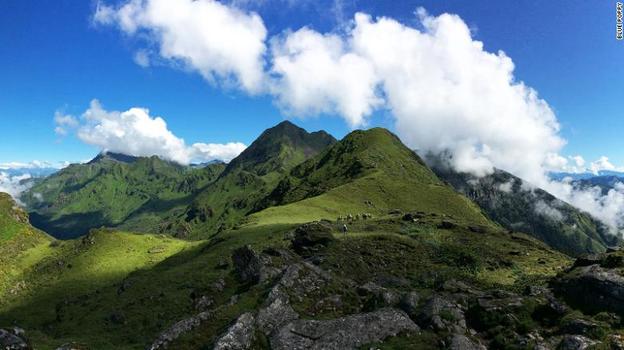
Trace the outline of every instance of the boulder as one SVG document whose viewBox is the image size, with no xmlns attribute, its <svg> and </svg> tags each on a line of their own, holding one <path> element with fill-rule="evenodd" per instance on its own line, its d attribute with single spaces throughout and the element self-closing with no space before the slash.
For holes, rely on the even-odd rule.
<svg viewBox="0 0 624 350">
<path fill-rule="evenodd" d="M 416 316 L 417 321 L 421 327 L 435 330 L 436 331 L 445 331 L 453 333 L 463 333 L 466 329 L 466 322 L 464 313 L 459 306 L 440 296 L 434 295 L 426 301 L 420 314 Z"/>
<path fill-rule="evenodd" d="M 272 349 L 279 350 L 301 349 L 320 350 L 333 350 L 356 349 L 366 344 L 380 341 L 403 332 L 418 332 L 419 328 L 406 314 L 399 310 L 386 308 L 371 313 L 357 314 L 331 320 L 297 320 L 288 323 L 275 332 L 270 338 Z"/>
<path fill-rule="evenodd" d="M 575 267 L 561 276 L 554 282 L 555 292 L 563 297 L 568 304 L 588 313 L 595 313 L 603 311 L 619 313 L 620 314 L 624 313 L 624 277 L 617 272 L 617 270 L 604 268 L 596 264 L 587 266 Z"/>
<path fill-rule="evenodd" d="M 399 303 L 399 307 L 404 311 L 411 317 L 415 317 L 418 310 L 418 306 L 420 299 L 419 295 L 415 292 L 411 291 L 413 292 L 408 292 L 403 295 Z"/>
<path fill-rule="evenodd" d="M 22 329 L 17 327 L 15 327 L 8 329 L 0 329 L 0 349 L 5 350 L 31 350 L 32 348 L 29 343 L 27 337 L 26 339 L 25 333 Z"/>
<path fill-rule="evenodd" d="M 251 348 L 254 337 L 254 327 L 255 319 L 252 313 L 245 313 L 239 317 L 233 325 L 229 327 L 227 331 L 222 335 L 219 338 L 216 342 L 213 348 L 215 350 L 242 350 Z"/>
<path fill-rule="evenodd" d="M 398 304 L 400 300 L 400 295 L 393 291 L 380 286 L 372 282 L 369 282 L 357 288 L 358 294 L 368 298 L 367 302 L 371 308 L 375 308 L 387 306 L 393 306 Z"/>
<path fill-rule="evenodd" d="M 584 350 L 598 344 L 598 342 L 594 341 L 583 336 L 577 335 L 565 335 L 562 339 L 557 348 L 559 350 Z"/>
<path fill-rule="evenodd" d="M 292 245 L 293 248 L 299 255 L 310 252 L 314 252 L 326 246 L 335 241 L 330 224 L 322 222 L 316 222 L 314 223 L 306 224 L 299 227 L 295 230 Z"/>
<path fill-rule="evenodd" d="M 286 323 L 295 320 L 299 318 L 299 315 L 295 312 L 290 303 L 287 293 L 283 291 L 283 286 L 279 283 L 271 291 L 265 303 L 266 306 L 260 309 L 256 317 L 256 324 L 259 330 L 266 335 L 268 335 L 276 329 Z"/>
<path fill-rule="evenodd" d="M 241 282 L 246 283 L 254 284 L 263 282 L 272 278 L 279 274 L 279 270 L 268 265 L 270 262 L 270 257 L 260 255 L 248 245 L 246 245 L 233 251 L 231 259 L 233 263 L 235 273 Z"/>
<path fill-rule="evenodd" d="M 450 337 L 449 342 L 448 350 L 487 350 L 484 346 L 472 340 L 464 335 L 459 334 L 455 334 Z"/>
<path fill-rule="evenodd" d="M 581 319 L 576 319 L 566 322 L 561 328 L 561 332 L 565 334 L 577 335 L 590 336 L 590 338 L 592 334 L 599 334 L 601 331 L 601 327 L 596 323 Z"/>
<path fill-rule="evenodd" d="M 196 328 L 206 321 L 213 318 L 213 311 L 205 311 L 207 312 L 202 312 L 189 318 L 179 321 L 159 335 L 155 341 L 146 349 L 153 350 L 166 349 L 169 343 L 175 340 L 184 334 Z"/>
</svg>

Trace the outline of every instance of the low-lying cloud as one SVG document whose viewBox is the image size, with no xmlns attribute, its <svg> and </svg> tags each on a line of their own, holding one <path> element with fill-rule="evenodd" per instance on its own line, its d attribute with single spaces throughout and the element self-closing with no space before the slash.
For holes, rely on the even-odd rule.
<svg viewBox="0 0 624 350">
<path fill-rule="evenodd" d="M 95 24 L 115 26 L 128 36 L 147 37 L 146 47 L 158 47 L 158 58 L 172 63 L 181 62 L 188 68 L 198 71 L 210 82 L 226 82 L 252 94 L 264 93 L 274 97 L 275 103 L 288 115 L 300 117 L 322 114 L 338 114 L 353 128 L 366 125 L 371 115 L 377 111 L 389 112 L 394 120 L 396 131 L 407 145 L 424 153 L 451 153 L 450 163 L 457 170 L 481 176 L 489 174 L 497 167 L 511 172 L 596 216 L 614 228 L 618 225 L 624 206 L 618 189 L 606 196 L 549 179 L 548 173 L 555 170 L 588 168 L 592 171 L 614 168 L 606 157 L 588 165 L 582 157 L 565 157 L 560 154 L 567 141 L 560 135 L 560 125 L 552 109 L 536 90 L 526 85 L 514 75 L 514 62 L 503 51 L 487 52 L 482 42 L 475 40 L 469 27 L 459 16 L 446 13 L 434 17 L 419 7 L 414 15 L 418 25 L 407 25 L 389 17 L 375 17 L 357 12 L 348 24 L 333 32 L 323 33 L 307 27 L 291 30 L 269 37 L 263 20 L 255 13 L 213 0 L 130 0 L 116 7 L 100 4 L 94 16 Z"/>
<path fill-rule="evenodd" d="M 4 171 L 0 171 L 0 192 L 7 193 L 17 200 L 22 192 L 26 191 L 28 189 L 32 186 L 32 181 L 28 181 L 32 178 L 30 174 L 15 175 L 11 175 Z"/>
<path fill-rule="evenodd" d="M 189 146 L 183 140 L 172 133 L 163 118 L 151 116 L 148 109 L 135 107 L 123 112 L 105 110 L 98 100 L 93 100 L 88 108 L 79 119 L 75 118 L 74 130 L 78 138 L 85 143 L 97 147 L 101 150 L 137 156 L 150 156 L 155 155 L 182 164 L 188 164 L 193 161 L 203 161 L 218 160 L 229 161 L 242 152 L 246 147 L 242 142 L 232 142 L 224 144 L 214 144 L 196 143 Z"/>
</svg>

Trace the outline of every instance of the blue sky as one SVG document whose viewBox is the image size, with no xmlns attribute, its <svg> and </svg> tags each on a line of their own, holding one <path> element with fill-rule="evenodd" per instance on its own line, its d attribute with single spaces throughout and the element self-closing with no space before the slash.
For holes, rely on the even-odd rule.
<svg viewBox="0 0 624 350">
<path fill-rule="evenodd" d="M 71 134 L 65 137 L 55 134 L 53 117 L 56 111 L 78 116 L 87 109 L 92 99 L 98 99 L 106 109 L 123 111 L 136 106 L 149 108 L 152 115 L 162 116 L 173 133 L 187 142 L 221 143 L 239 141 L 248 144 L 263 130 L 285 118 L 270 95 L 252 96 L 238 89 L 208 83 L 198 73 L 164 64 L 141 67 L 134 62 L 133 55 L 143 44 L 140 37 L 126 35 L 112 26 L 95 26 L 91 20 L 97 3 L 86 1 L 1 1 L 0 2 L 0 156 L 0 163 L 18 161 L 79 161 L 93 157 L 99 148 L 86 145 Z M 408 26 L 419 27 L 414 11 L 422 5 L 433 17 L 445 12 L 458 14 L 471 29 L 474 39 L 483 42 L 485 50 L 491 52 L 504 51 L 515 63 L 514 76 L 538 91 L 554 111 L 561 126 L 561 135 L 568 143 L 560 153 L 565 156 L 579 154 L 589 161 L 605 155 L 616 165 L 624 165 L 624 149 L 621 135 L 624 125 L 622 104 L 624 100 L 624 42 L 615 41 L 615 2 L 555 1 L 390 1 L 303 1 L 298 4 L 284 0 L 266 0 L 259 4 L 247 3 L 238 4 L 247 11 L 255 11 L 261 16 L 270 37 L 290 28 L 294 30 L 307 26 L 321 33 L 334 31 L 360 11 L 376 16 L 388 16 Z M 324 129 L 340 138 L 351 129 L 340 116 L 328 114 L 295 121 L 308 130 Z M 375 112 L 368 125 L 395 128 L 389 111 L 381 109 Z"/>
</svg>

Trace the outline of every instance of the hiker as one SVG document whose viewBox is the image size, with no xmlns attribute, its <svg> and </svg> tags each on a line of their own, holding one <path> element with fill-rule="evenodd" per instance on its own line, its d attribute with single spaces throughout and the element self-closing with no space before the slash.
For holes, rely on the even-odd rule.
<svg viewBox="0 0 624 350">
<path fill-rule="evenodd" d="M 346 236 L 348 229 L 346 224 L 343 224 L 342 231 L 344 236 Z"/>
</svg>

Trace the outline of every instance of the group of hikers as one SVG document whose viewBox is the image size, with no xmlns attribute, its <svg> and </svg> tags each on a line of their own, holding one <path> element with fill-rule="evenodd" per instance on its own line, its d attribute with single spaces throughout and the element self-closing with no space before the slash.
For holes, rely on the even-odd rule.
<svg viewBox="0 0 624 350">
<path fill-rule="evenodd" d="M 365 213 L 359 214 L 359 213 L 355 215 L 355 216 L 351 214 L 347 214 L 346 216 L 339 216 L 337 219 L 338 222 L 342 222 L 346 221 L 350 222 L 355 221 L 362 219 L 364 220 L 368 219 L 372 219 L 373 215 L 369 213 Z M 343 223 L 341 230 L 344 235 L 346 235 L 348 231 L 347 223 Z"/>
</svg>

